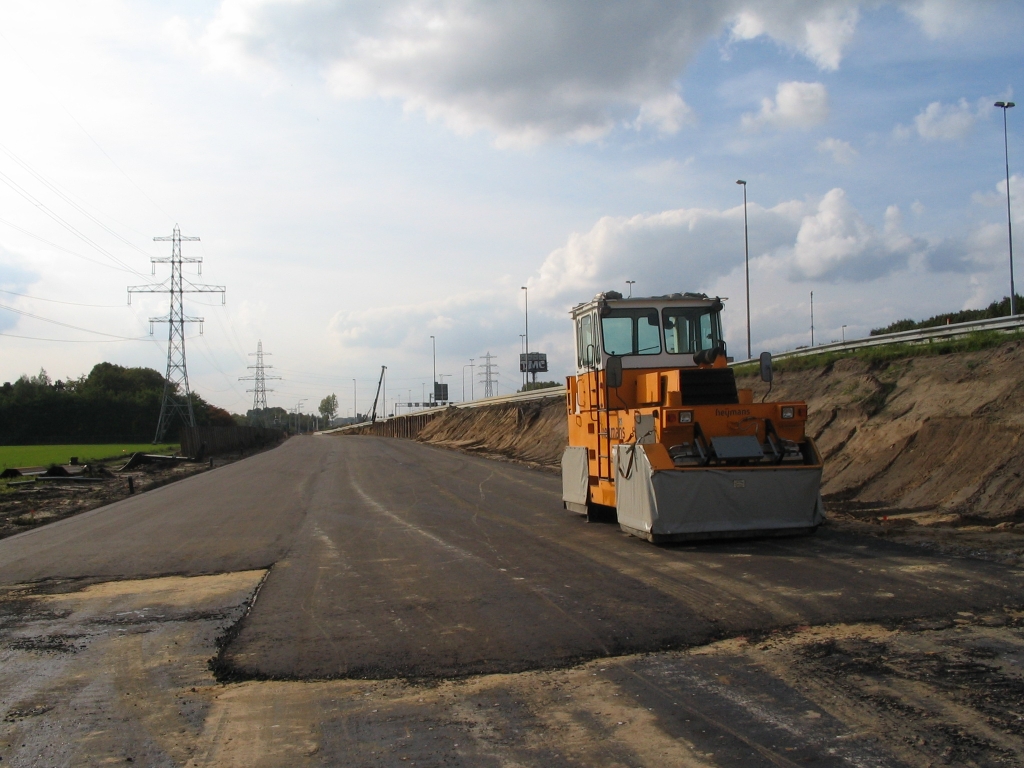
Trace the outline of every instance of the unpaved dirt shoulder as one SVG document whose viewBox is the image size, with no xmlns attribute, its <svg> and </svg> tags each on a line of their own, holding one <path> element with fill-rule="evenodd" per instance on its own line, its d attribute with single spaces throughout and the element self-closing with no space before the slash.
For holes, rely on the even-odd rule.
<svg viewBox="0 0 1024 768">
<path fill-rule="evenodd" d="M 196 462 L 182 462 L 169 466 L 158 463 L 146 464 L 124 472 L 117 471 L 117 467 L 124 464 L 123 457 L 114 462 L 99 462 L 95 466 L 102 481 L 97 483 L 55 482 L 39 482 L 23 486 L 10 486 L 0 497 L 0 539 L 107 505 L 163 486 L 237 461 L 263 451 L 251 451 L 244 454 L 231 454 L 213 457 L 212 461 Z M 128 487 L 130 477 L 133 491 Z"/>
<path fill-rule="evenodd" d="M 54 583 L 4 589 L 0 599 L 0 754 L 5 765 L 282 766 L 356 765 L 695 766 L 842 764 L 869 765 L 1019 765 L 1024 759 L 1024 614 L 1010 610 L 956 614 L 914 623 L 825 625 L 741 637 L 686 651 L 605 658 L 565 669 L 413 682 L 400 680 L 264 681 L 216 685 L 209 667 L 219 637 L 242 615 L 264 571 L 81 584 Z"/>
</svg>

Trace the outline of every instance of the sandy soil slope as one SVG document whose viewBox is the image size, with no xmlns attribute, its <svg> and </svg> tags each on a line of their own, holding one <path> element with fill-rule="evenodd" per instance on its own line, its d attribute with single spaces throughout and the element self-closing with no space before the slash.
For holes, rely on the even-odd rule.
<svg viewBox="0 0 1024 768">
<path fill-rule="evenodd" d="M 501 457 L 537 466 L 558 467 L 563 450 L 569 441 L 564 398 L 554 397 L 520 404 L 507 404 L 471 409 L 450 409 L 423 429 L 417 439 L 424 442 L 494 457 Z"/>
<path fill-rule="evenodd" d="M 1017 611 L 1004 610 L 908 624 L 834 624 L 731 639 L 691 650 L 602 659 L 563 669 L 433 680 L 250 681 L 218 685 L 208 665 L 219 638 L 243 614 L 265 572 L 251 571 L 186 578 L 178 577 L 98 583 L 50 582 L 0 589 L 0 756 L 4 765 L 286 766 L 597 766 L 858 765 L 863 766 L 1018 765 L 1024 750 L 1023 620 Z"/>
<path fill-rule="evenodd" d="M 823 493 L 834 503 L 846 502 L 846 509 L 886 509 L 888 516 L 916 513 L 922 523 L 936 516 L 958 515 L 962 522 L 1024 522 L 1024 453 L 1019 449 L 1024 427 L 1024 344 L 1013 342 L 982 352 L 906 359 L 875 368 L 860 360 L 846 359 L 822 369 L 778 374 L 771 398 L 807 400 L 810 416 L 808 428 L 826 458 Z M 744 380 L 760 394 L 766 389 L 760 381 Z"/>
</svg>

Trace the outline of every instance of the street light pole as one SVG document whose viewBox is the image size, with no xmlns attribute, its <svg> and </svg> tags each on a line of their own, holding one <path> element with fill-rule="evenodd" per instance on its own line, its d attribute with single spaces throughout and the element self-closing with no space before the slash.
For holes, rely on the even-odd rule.
<svg viewBox="0 0 1024 768">
<path fill-rule="evenodd" d="M 524 364 L 523 369 L 521 372 L 521 376 L 524 389 L 527 382 L 527 373 L 525 369 L 529 367 Z M 520 348 L 521 356 L 525 353 L 525 334 L 519 334 L 521 342 Z"/>
<path fill-rule="evenodd" d="M 353 401 L 354 405 L 353 410 L 353 418 L 357 419 L 358 414 L 357 407 L 357 389 L 356 380 L 357 379 L 353 378 Z"/>
<path fill-rule="evenodd" d="M 744 180 L 737 180 L 736 183 L 742 186 L 743 190 L 744 222 L 745 267 L 746 295 L 746 313 L 747 337 L 748 359 L 752 359 L 751 331 L 750 318 L 750 296 L 749 273 L 749 255 L 748 232 L 747 205 L 747 182 Z"/>
<path fill-rule="evenodd" d="M 633 284 L 635 284 L 635 280 L 627 280 L 626 283 L 628 284 L 629 288 L 628 298 L 631 298 L 632 288 Z"/>
<path fill-rule="evenodd" d="M 1010 202 L 1010 180 L 1008 162 L 1007 122 L 1006 113 L 1008 109 L 1015 106 L 1015 102 L 1005 102 L 999 101 L 993 105 L 1003 110 L 1004 128 L 1004 151 L 1006 174 L 1007 209 L 1008 225 L 1009 258 L 1010 276 L 1010 315 L 1015 316 L 1017 312 L 1013 272 L 1012 229 L 1012 224 Z"/>
<path fill-rule="evenodd" d="M 526 373 L 526 378 L 527 384 L 529 377 L 529 347 L 528 324 L 528 288 L 524 286 L 520 288 L 524 291 L 525 321 L 525 335 Z"/>
<path fill-rule="evenodd" d="M 432 356 L 433 364 L 432 391 L 431 402 L 435 401 L 437 377 L 436 370 L 436 342 L 435 338 L 432 334 L 430 337 L 432 341 Z"/>
<path fill-rule="evenodd" d="M 811 323 L 810 327 L 811 339 L 811 347 L 815 346 L 814 345 L 814 318 L 813 295 L 813 291 L 810 291 L 810 317 Z"/>
</svg>

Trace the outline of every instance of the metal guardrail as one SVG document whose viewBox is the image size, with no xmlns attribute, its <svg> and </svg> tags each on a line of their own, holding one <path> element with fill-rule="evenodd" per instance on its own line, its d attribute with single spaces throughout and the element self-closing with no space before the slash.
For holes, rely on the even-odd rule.
<svg viewBox="0 0 1024 768">
<path fill-rule="evenodd" d="M 998 331 L 1009 332 L 1024 329 L 1024 315 L 1004 317 L 958 323 L 871 336 L 861 339 L 830 343 L 792 350 L 773 355 L 774 360 L 798 357 L 834 351 L 842 351 L 860 349 L 897 343 L 924 343 L 938 339 L 951 338 L 981 331 Z M 733 363 L 739 365 L 750 361 Z"/>
</svg>

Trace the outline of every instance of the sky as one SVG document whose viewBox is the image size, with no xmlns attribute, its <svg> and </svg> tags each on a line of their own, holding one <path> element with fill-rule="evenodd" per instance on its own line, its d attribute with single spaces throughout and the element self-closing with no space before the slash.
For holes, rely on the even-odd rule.
<svg viewBox="0 0 1024 768">
<path fill-rule="evenodd" d="M 101 361 L 165 370 L 168 326 L 148 320 L 167 313 L 167 296 L 144 294 L 127 301 L 127 287 L 166 281 L 170 243 L 152 240 L 181 227 L 184 256 L 204 259 L 202 276 L 185 269 L 192 283 L 226 286 L 226 293 L 186 296 L 186 312 L 205 321 L 188 326 L 186 353 L 192 390 L 236 414 L 250 409 L 253 355 L 260 340 L 272 366 L 268 404 L 312 413 L 325 395 L 337 394 L 340 415 L 369 411 L 381 366 L 387 366 L 388 400 L 420 401 L 435 368 L 457 400 L 484 392 L 478 362 L 494 354 L 502 394 L 522 385 L 518 367 L 528 293 L 530 350 L 548 353 L 552 381 L 575 372 L 568 308 L 608 289 L 643 296 L 694 290 L 727 298 L 723 319 L 731 356 L 746 358 L 743 192 L 736 179 L 747 181 L 752 354 L 782 351 L 810 343 L 810 293 L 814 292 L 815 342 L 857 338 L 896 320 L 984 306 L 1010 293 L 1002 114 L 992 103 L 1013 99 L 1023 65 L 1024 5 L 992 1 L 721 0 L 717 2 L 393 0 L 225 0 L 221 2 L 58 1 L 0 4 L 0 383 L 45 369 L 53 379 L 79 377 Z M 1024 108 L 1006 113 L 1014 226 L 1024 225 Z"/>
</svg>

